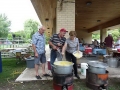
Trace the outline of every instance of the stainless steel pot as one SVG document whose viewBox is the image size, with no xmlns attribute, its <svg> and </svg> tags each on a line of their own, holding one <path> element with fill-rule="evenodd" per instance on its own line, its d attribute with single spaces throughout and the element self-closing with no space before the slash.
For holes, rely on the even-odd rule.
<svg viewBox="0 0 120 90">
<path fill-rule="evenodd" d="M 109 67 L 115 68 L 119 66 L 118 65 L 119 58 L 115 58 L 111 57 L 111 59 L 110 57 L 108 63 Z"/>
<path fill-rule="evenodd" d="M 109 60 L 111 56 L 109 55 L 104 55 L 103 61 L 104 63 L 108 63 Z"/>
<path fill-rule="evenodd" d="M 57 64 L 52 65 L 54 72 L 58 74 L 71 74 L 72 72 L 74 63 L 70 62 L 70 64 L 65 66 L 59 65 L 55 65 Z M 60 62 L 64 62 L 62 61 L 56 61 L 59 63 Z"/>
<path fill-rule="evenodd" d="M 106 70 L 107 64 L 102 62 L 96 61 L 92 61 L 88 62 L 88 71 L 96 74 L 105 74 L 106 72 Z"/>
</svg>

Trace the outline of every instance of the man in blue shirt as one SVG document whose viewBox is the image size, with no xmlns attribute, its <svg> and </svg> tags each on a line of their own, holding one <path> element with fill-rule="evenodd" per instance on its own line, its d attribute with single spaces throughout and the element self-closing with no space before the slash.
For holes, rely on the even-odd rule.
<svg viewBox="0 0 120 90">
<path fill-rule="evenodd" d="M 40 78 L 38 71 L 40 62 L 41 64 L 42 62 L 42 72 L 43 76 L 48 76 L 50 75 L 46 74 L 45 69 L 46 58 L 45 53 L 45 42 L 46 42 L 44 34 L 45 30 L 45 27 L 41 26 L 40 26 L 38 30 L 39 31 L 35 33 L 32 38 L 32 46 L 34 51 L 35 61 L 35 65 L 36 77 L 37 79 L 41 79 L 41 76 Z"/>
</svg>

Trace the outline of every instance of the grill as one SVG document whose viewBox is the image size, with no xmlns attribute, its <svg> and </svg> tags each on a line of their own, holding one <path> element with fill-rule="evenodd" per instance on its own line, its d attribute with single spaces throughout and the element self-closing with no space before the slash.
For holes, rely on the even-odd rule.
<svg viewBox="0 0 120 90">
<path fill-rule="evenodd" d="M 54 90 L 73 90 L 73 84 L 69 85 L 58 85 L 54 83 L 53 84 Z"/>
<path fill-rule="evenodd" d="M 54 72 L 53 73 L 53 86 L 54 90 L 73 90 L 73 73 L 69 74 L 58 74 Z"/>
<path fill-rule="evenodd" d="M 97 74 L 89 72 L 87 68 L 86 77 L 86 83 L 87 87 L 88 87 L 94 90 L 103 90 L 103 89 L 107 90 L 108 82 L 108 75 L 109 71 L 108 73 L 107 69 L 105 74 Z"/>
<path fill-rule="evenodd" d="M 71 85 L 73 82 L 73 73 L 66 75 L 62 74 L 58 74 L 54 73 L 53 76 L 53 82 L 59 85 Z"/>
</svg>

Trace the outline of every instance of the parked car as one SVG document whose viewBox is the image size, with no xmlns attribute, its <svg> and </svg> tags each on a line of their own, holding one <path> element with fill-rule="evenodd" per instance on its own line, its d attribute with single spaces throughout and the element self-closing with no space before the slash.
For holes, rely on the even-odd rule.
<svg viewBox="0 0 120 90">
<path fill-rule="evenodd" d="M 7 38 L 5 42 L 3 43 L 5 44 L 12 44 L 12 42 L 10 42 Z"/>
</svg>

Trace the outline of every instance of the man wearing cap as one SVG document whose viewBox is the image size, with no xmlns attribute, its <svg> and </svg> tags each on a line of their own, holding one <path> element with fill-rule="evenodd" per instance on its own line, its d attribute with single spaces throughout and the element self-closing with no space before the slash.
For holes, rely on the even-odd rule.
<svg viewBox="0 0 120 90">
<path fill-rule="evenodd" d="M 32 37 L 32 46 L 34 51 L 35 61 L 34 60 L 35 65 L 36 77 L 37 79 L 41 79 L 41 78 L 38 72 L 40 62 L 41 64 L 42 62 L 42 72 L 43 76 L 48 76 L 50 75 L 46 74 L 45 69 L 46 58 L 45 53 L 45 42 L 46 42 L 44 34 L 45 30 L 45 27 L 41 26 L 39 26 L 38 30 L 39 31 L 35 33 Z"/>
<path fill-rule="evenodd" d="M 49 43 L 49 44 L 51 47 L 50 61 L 51 64 L 53 65 L 54 62 L 57 57 L 57 53 L 59 49 L 60 53 L 62 51 L 62 47 L 63 47 L 66 40 L 66 38 L 64 37 L 67 31 L 65 31 L 67 30 L 63 28 L 61 29 L 60 30 L 59 34 L 55 34 L 50 38 Z"/>
<path fill-rule="evenodd" d="M 113 38 L 110 32 L 106 38 L 105 38 L 104 42 L 106 46 L 106 50 L 108 55 L 112 54 L 112 46 L 114 43 L 114 42 Z"/>
</svg>

